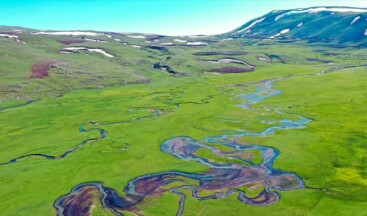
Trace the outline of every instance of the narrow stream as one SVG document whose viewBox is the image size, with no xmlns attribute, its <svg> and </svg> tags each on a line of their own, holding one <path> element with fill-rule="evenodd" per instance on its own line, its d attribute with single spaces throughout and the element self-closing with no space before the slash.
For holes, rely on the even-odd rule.
<svg viewBox="0 0 367 216">
<path fill-rule="evenodd" d="M 28 101 L 26 103 L 10 106 L 1 108 L 0 106 L 0 111 L 2 111 L 8 109 L 16 108 L 28 105 L 38 101 L 40 101 L 40 99 L 36 100 L 32 100 Z"/>
<path fill-rule="evenodd" d="M 201 140 L 196 140 L 188 136 L 170 138 L 161 144 L 160 150 L 181 160 L 196 162 L 207 166 L 208 170 L 202 173 L 192 173 L 177 171 L 170 171 L 143 175 L 131 180 L 123 189 L 124 197 L 119 196 L 114 189 L 106 187 L 100 182 L 83 183 L 74 187 L 71 192 L 58 198 L 54 203 L 58 216 L 81 215 L 88 215 L 90 206 L 79 204 L 87 202 L 90 197 L 84 194 L 85 190 L 93 188 L 100 193 L 102 206 L 117 215 L 122 215 L 119 211 L 124 210 L 140 214 L 137 205 L 143 201 L 145 197 L 158 196 L 167 192 L 174 194 L 179 197 L 177 216 L 184 214 L 186 195 L 183 191 L 188 191 L 193 199 L 202 200 L 225 198 L 236 193 L 238 202 L 252 205 L 269 205 L 279 200 L 280 196 L 275 190 L 283 191 L 299 189 L 305 187 L 302 179 L 294 173 L 286 172 L 272 168 L 273 164 L 280 152 L 274 148 L 260 145 L 243 145 L 236 143 L 234 138 L 244 137 L 265 136 L 274 133 L 278 130 L 305 128 L 307 123 L 312 120 L 297 115 L 297 120 L 282 119 L 278 121 L 279 125 L 268 127 L 259 132 L 239 131 L 229 134 L 207 137 Z M 273 80 L 258 83 L 255 92 L 238 95 L 244 101 L 238 105 L 244 109 L 252 109 L 253 105 L 267 98 L 279 95 L 281 91 L 271 89 Z M 221 162 L 200 156 L 197 152 L 207 150 L 215 157 L 222 158 L 229 162 Z M 258 191 L 256 195 L 248 196 L 242 188 L 252 188 Z M 255 150 L 261 157 L 261 163 L 256 163 L 251 160 Z M 233 149 L 229 151 L 223 151 L 216 147 L 212 147 L 218 145 L 222 145 Z M 279 114 L 283 114 L 278 110 L 273 110 Z M 269 111 L 269 107 L 264 109 Z"/>
<path fill-rule="evenodd" d="M 66 157 L 72 153 L 76 151 L 85 145 L 89 143 L 93 143 L 106 138 L 108 132 L 101 128 L 93 128 L 88 130 L 84 128 L 89 125 L 95 126 L 99 126 L 116 124 L 120 124 L 139 121 L 143 119 L 157 117 L 161 116 L 160 115 L 160 110 L 156 108 L 151 115 L 147 115 L 135 118 L 136 119 L 131 120 L 127 120 L 112 122 L 103 123 L 99 124 L 95 122 L 90 122 L 83 124 L 79 126 L 79 132 L 84 133 L 88 133 L 94 131 L 98 131 L 98 137 L 90 138 L 83 141 L 76 146 L 70 148 L 62 154 L 60 155 L 49 155 L 40 153 L 36 153 L 24 155 L 17 157 L 14 158 L 6 162 L 4 162 L 0 163 L 0 166 L 8 165 L 17 162 L 22 159 L 29 158 L 40 158 L 50 160 L 58 160 Z M 21 105 L 19 106 L 23 106 L 25 105 Z"/>
<path fill-rule="evenodd" d="M 81 133 L 85 133 L 93 131 L 99 131 L 99 137 L 86 139 L 76 146 L 69 149 L 67 151 L 60 155 L 55 156 L 51 155 L 37 153 L 24 155 L 14 158 L 8 161 L 9 162 L 0 163 L 0 166 L 11 164 L 25 158 L 33 158 L 37 157 L 50 160 L 55 160 L 64 158 L 73 152 L 90 142 L 95 142 L 99 140 L 104 139 L 106 136 L 106 131 L 100 128 L 94 128 L 90 130 L 87 130 L 83 128 L 88 124 L 94 124 L 91 122 L 89 123 L 80 125 L 79 130 Z"/>
<path fill-rule="evenodd" d="M 114 189 L 106 187 L 100 182 L 91 182 L 79 184 L 73 188 L 71 192 L 58 198 L 53 205 L 57 210 L 57 215 L 89 215 L 93 203 L 92 196 L 85 196 L 92 191 L 99 195 L 101 205 L 116 215 L 121 215 L 120 210 L 130 211 L 140 215 L 137 205 L 147 197 L 156 196 L 168 192 L 179 197 L 177 215 L 184 214 L 186 195 L 185 191 L 191 193 L 192 198 L 199 200 L 216 199 L 223 198 L 235 194 L 240 202 L 253 205 L 269 205 L 279 200 L 279 194 L 273 190 L 283 191 L 304 188 L 303 180 L 294 173 L 273 169 L 274 161 L 280 153 L 275 148 L 259 145 L 242 145 L 232 140 L 242 137 L 259 137 L 274 134 L 277 130 L 296 129 L 303 129 L 311 120 L 301 116 L 296 116 L 297 120 L 282 119 L 277 121 L 279 125 L 267 127 L 263 131 L 253 132 L 244 130 L 222 135 L 207 137 L 201 140 L 196 140 L 187 136 L 170 138 L 160 145 L 161 151 L 182 160 L 198 162 L 208 167 L 208 171 L 201 173 L 189 173 L 178 171 L 170 171 L 144 175 L 131 180 L 124 188 L 125 197 L 120 197 Z M 347 68 L 366 67 L 366 64 L 343 66 L 322 71 L 314 74 L 296 75 L 289 75 L 252 84 L 258 86 L 254 92 L 238 95 L 244 101 L 238 106 L 244 109 L 251 110 L 255 104 L 270 97 L 278 96 L 282 91 L 272 89 L 272 83 L 277 80 L 303 76 L 311 76 L 341 71 Z M 55 156 L 43 154 L 32 154 L 16 157 L 5 163 L 0 163 L 0 166 L 11 164 L 28 157 L 38 157 L 50 160 L 55 160 L 63 158 L 90 142 L 95 142 L 106 137 L 107 133 L 103 128 L 84 129 L 89 124 L 96 125 L 93 121 L 80 126 L 79 131 L 83 133 L 93 131 L 99 131 L 99 137 L 87 139 L 76 146 L 69 149 L 61 155 Z M 99 126 L 137 121 L 147 118 L 157 117 L 161 116 L 161 111 L 157 109 L 150 115 L 130 120 L 99 124 Z M 197 151 L 208 150 L 212 155 L 232 162 L 219 162 L 210 158 L 202 157 Z M 256 163 L 250 159 L 254 151 L 258 151 L 261 156 L 261 163 Z M 248 195 L 242 188 L 248 188 L 263 189 L 255 195 Z M 39 100 L 35 100 L 23 104 L 1 108 L 2 111 L 27 105 Z M 228 151 L 222 151 L 214 146 L 223 145 L 234 150 Z M 209 96 L 200 102 L 185 102 L 183 103 L 204 104 L 213 96 Z M 174 103 L 175 109 L 179 108 L 182 103 Z M 283 114 L 280 110 L 276 109 L 277 114 Z M 268 108 L 264 107 L 264 111 L 272 111 Z M 169 186 L 174 182 L 176 186 Z"/>
</svg>

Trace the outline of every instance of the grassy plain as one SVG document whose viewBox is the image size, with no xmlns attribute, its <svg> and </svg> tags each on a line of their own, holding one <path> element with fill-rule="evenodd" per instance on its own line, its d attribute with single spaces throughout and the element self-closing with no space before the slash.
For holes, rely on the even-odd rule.
<svg viewBox="0 0 367 216">
<path fill-rule="evenodd" d="M 72 187 L 83 182 L 99 181 L 123 194 L 122 189 L 129 180 L 145 174 L 173 170 L 199 173 L 205 171 L 207 167 L 198 163 L 180 160 L 160 151 L 160 144 L 170 138 L 178 136 L 190 136 L 196 139 L 222 134 L 224 130 L 238 130 L 261 131 L 270 125 L 260 123 L 258 119 L 282 119 L 294 113 L 314 120 L 305 129 L 279 131 L 272 135 L 244 139 L 243 142 L 275 147 L 281 152 L 273 167 L 278 169 L 296 173 L 305 181 L 306 189 L 280 192 L 281 200 L 270 206 L 251 206 L 239 202 L 234 195 L 223 199 L 199 201 L 192 198 L 188 191 L 184 215 L 366 215 L 367 195 L 367 158 L 365 125 L 367 121 L 367 83 L 367 67 L 359 67 L 367 57 L 363 51 L 355 48 L 333 49 L 325 47 L 306 46 L 302 41 L 292 44 L 280 44 L 272 41 L 238 40 L 213 42 L 207 47 L 168 46 L 170 54 L 109 42 L 97 44 L 90 42 L 79 46 L 97 46 L 116 56 L 112 60 L 97 53 L 59 54 L 59 49 L 66 46 L 56 42 L 56 37 L 27 35 L 23 38 L 29 44 L 23 45 L 0 38 L 1 56 L 1 75 L 0 84 L 3 90 L 0 117 L 0 164 L 20 156 L 37 153 L 58 156 L 85 140 L 100 137 L 99 131 L 79 132 L 79 126 L 89 122 L 96 122 L 85 129 L 102 128 L 107 132 L 107 137 L 96 142 L 91 141 L 65 158 L 52 160 L 37 157 L 25 158 L 11 164 L 0 166 L 0 215 L 56 215 L 53 203 L 58 197 L 69 192 Z M 242 60 L 257 67 L 255 72 L 239 74 L 214 74 L 205 72 L 214 66 L 202 60 L 216 60 L 228 56 L 197 56 L 193 53 L 214 50 L 232 50 L 249 52 L 245 55 L 231 57 Z M 274 89 L 282 90 L 282 94 L 265 100 L 255 105 L 259 110 L 244 110 L 235 105 L 242 103 L 237 94 L 253 91 L 255 82 L 280 77 L 288 77 L 274 83 Z M 165 192 L 163 196 L 146 198 L 138 207 L 144 215 L 175 215 L 178 205 L 179 197 Z M 55 69 L 50 70 L 50 76 L 43 79 L 28 79 L 31 64 L 45 59 L 61 59 L 69 64 L 59 75 Z M 163 70 L 153 70 L 152 65 L 156 62 L 164 63 L 184 74 L 172 75 Z M 308 75 L 332 68 L 340 68 L 348 66 L 359 66 L 319 75 Z M 31 99 L 43 99 L 28 105 L 5 109 L 14 104 L 20 104 Z M 272 108 L 281 108 L 285 115 L 263 111 L 264 106 Z M 271 62 L 260 61 L 258 57 L 266 57 L 270 54 L 280 56 Z M 305 60 L 314 57 L 335 62 L 328 64 Z M 92 215 L 110 215 L 107 211 L 96 208 Z M 144 46 L 144 42 L 120 36 L 124 40 Z M 34 45 L 42 42 L 46 47 Z M 173 40 L 166 37 L 163 42 Z M 87 72 L 83 76 L 78 71 Z M 160 115 L 155 114 L 160 109 Z"/>
</svg>

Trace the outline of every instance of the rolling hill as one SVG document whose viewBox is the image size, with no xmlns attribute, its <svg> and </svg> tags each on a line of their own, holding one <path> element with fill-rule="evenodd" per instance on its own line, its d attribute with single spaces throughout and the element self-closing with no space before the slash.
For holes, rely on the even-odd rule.
<svg viewBox="0 0 367 216">
<path fill-rule="evenodd" d="M 367 13 L 365 9 L 332 7 L 275 11 L 254 20 L 227 34 L 207 36 L 171 36 L 137 33 L 104 32 L 89 30 L 50 31 L 0 25 L 0 215 L 117 216 L 142 216 L 189 215 L 214 216 L 261 215 L 266 216 L 303 215 L 311 216 L 328 215 L 367 215 L 367 136 L 365 127 L 367 120 L 367 53 L 362 46 L 366 46 Z"/>
<path fill-rule="evenodd" d="M 229 33 L 232 37 L 246 37 L 255 38 L 278 39 L 305 39 L 311 42 L 324 42 L 335 45 L 367 46 L 367 9 L 344 7 L 314 7 L 310 8 L 287 10 L 273 11 L 261 17 L 254 19 L 240 27 Z"/>
</svg>

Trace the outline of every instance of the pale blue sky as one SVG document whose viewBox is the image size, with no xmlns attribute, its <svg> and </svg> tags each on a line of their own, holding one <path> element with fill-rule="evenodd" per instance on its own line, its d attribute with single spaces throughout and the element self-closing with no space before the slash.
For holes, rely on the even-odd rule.
<svg viewBox="0 0 367 216">
<path fill-rule="evenodd" d="M 0 25 L 11 25 L 42 29 L 61 30 L 99 30 L 106 31 L 156 33 L 170 35 L 215 34 L 226 32 L 234 29 L 242 25 L 252 19 L 260 16 L 272 10 L 317 6 L 343 6 L 362 7 L 367 8 L 367 0 L 149 0 L 31 0 L 0 0 Z"/>
</svg>

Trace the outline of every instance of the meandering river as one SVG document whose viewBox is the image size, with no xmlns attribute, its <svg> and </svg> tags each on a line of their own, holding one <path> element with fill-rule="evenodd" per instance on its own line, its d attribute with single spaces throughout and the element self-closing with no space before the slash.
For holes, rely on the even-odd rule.
<svg viewBox="0 0 367 216">
<path fill-rule="evenodd" d="M 69 193 L 58 198 L 54 203 L 58 216 L 81 215 L 88 215 L 90 206 L 82 203 L 93 203 L 91 193 L 97 193 L 102 206 L 117 215 L 121 215 L 121 210 L 130 211 L 139 214 L 138 204 L 148 197 L 158 196 L 164 193 L 171 193 L 178 196 L 178 207 L 176 215 L 182 215 L 185 207 L 186 194 L 182 191 L 190 191 L 191 197 L 198 200 L 217 199 L 224 198 L 236 193 L 238 202 L 252 205 L 269 205 L 279 200 L 279 194 L 273 190 L 283 191 L 299 189 L 305 187 L 302 179 L 294 173 L 278 170 L 273 168 L 274 161 L 280 153 L 277 149 L 271 147 L 259 145 L 244 145 L 234 142 L 235 138 L 245 137 L 264 136 L 271 134 L 278 130 L 305 128 L 307 123 L 312 120 L 297 115 L 297 120 L 282 119 L 277 121 L 278 125 L 267 127 L 263 131 L 253 132 L 244 130 L 222 135 L 207 137 L 200 141 L 188 136 L 174 137 L 168 139 L 160 145 L 161 152 L 186 161 L 193 161 L 207 166 L 208 170 L 202 173 L 193 173 L 177 171 L 168 171 L 143 175 L 130 180 L 123 190 L 126 196 L 120 197 L 115 190 L 105 186 L 100 182 L 90 182 L 77 185 Z M 281 91 L 272 89 L 273 79 L 256 84 L 256 91 L 239 95 L 243 101 L 239 106 L 245 109 L 252 109 L 253 105 L 267 98 L 279 95 Z M 198 151 L 207 150 L 215 157 L 223 158 L 230 162 L 221 162 L 198 155 Z M 255 188 L 259 192 L 255 195 L 250 196 L 238 188 Z M 261 157 L 261 163 L 256 163 L 252 160 L 254 152 L 258 152 Z M 212 146 L 222 145 L 233 150 L 225 151 Z M 280 114 L 280 110 L 273 110 Z"/>
</svg>

